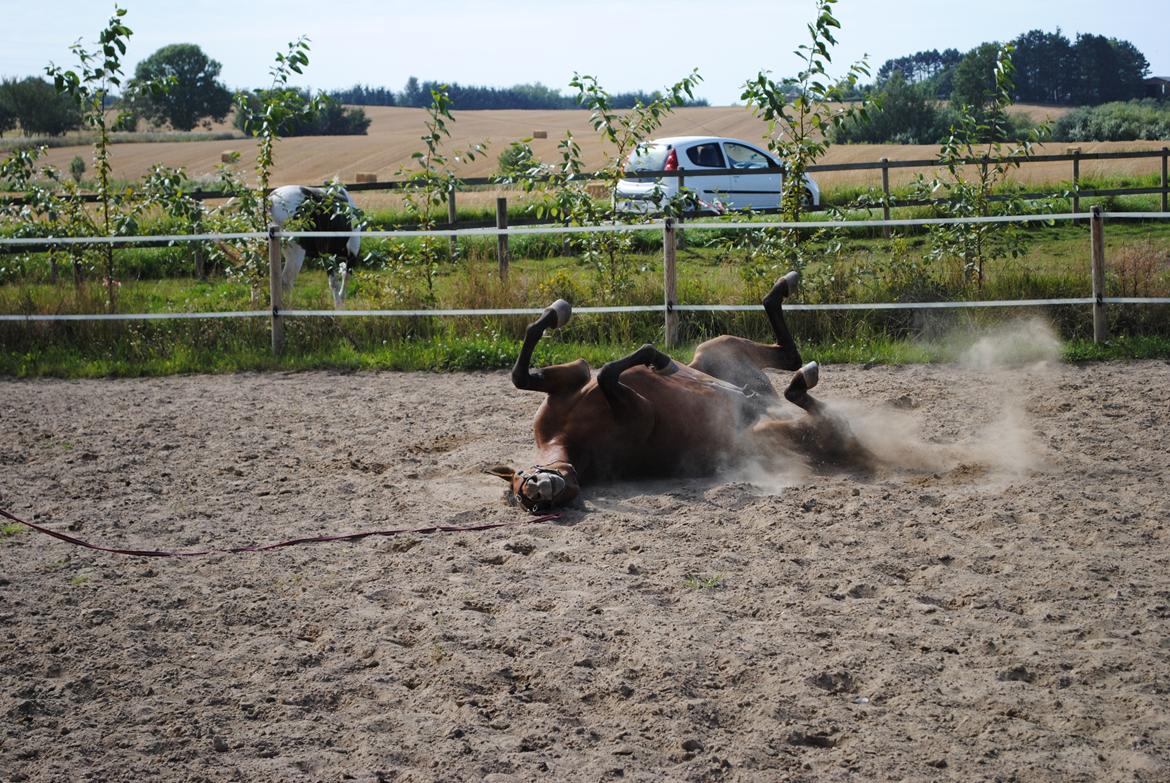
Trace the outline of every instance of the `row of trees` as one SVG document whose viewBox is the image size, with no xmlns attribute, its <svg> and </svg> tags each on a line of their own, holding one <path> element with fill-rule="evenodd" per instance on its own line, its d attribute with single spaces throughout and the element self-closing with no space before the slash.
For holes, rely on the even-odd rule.
<svg viewBox="0 0 1170 783">
<path fill-rule="evenodd" d="M 1142 97 L 1149 65 L 1144 55 L 1130 42 L 1082 32 L 1072 41 L 1058 29 L 1053 34 L 1037 29 L 1025 33 L 1010 42 L 1014 49 L 1015 82 L 1012 96 L 1017 102 L 1065 105 L 1091 105 Z M 965 53 L 952 49 L 923 51 L 886 61 L 877 71 L 874 87 L 879 90 L 898 73 L 908 84 L 920 84 L 931 97 L 977 106 L 994 88 L 991 74 L 998 43 L 985 43 Z"/>
<path fill-rule="evenodd" d="M 14 129 L 18 124 L 24 135 L 59 135 L 80 125 L 82 116 L 75 103 L 66 96 L 61 96 L 49 81 L 35 76 L 22 79 L 5 79 L 0 82 L 0 133 Z"/>
<path fill-rule="evenodd" d="M 878 70 L 874 84 L 860 91 L 875 101 L 870 111 L 835 130 L 835 140 L 841 143 L 892 143 L 931 144 L 944 142 L 964 111 L 971 110 L 983 129 L 1004 135 L 987 141 L 1024 138 L 1034 125 L 1022 114 L 996 118 L 982 116 L 979 108 L 996 105 L 992 99 L 999 89 L 995 74 L 1003 49 L 996 43 L 985 43 L 963 54 L 954 49 L 925 51 L 886 61 Z M 1135 106 L 1127 110 L 1112 104 L 1141 97 L 1148 65 L 1143 55 L 1129 42 L 1081 33 L 1074 43 L 1061 34 L 1032 30 L 1009 44 L 1013 74 L 1010 98 L 1022 102 L 1097 106 L 1111 101 L 1109 112 L 1084 110 L 1072 121 L 1060 123 L 1056 137 L 1063 140 L 1120 140 L 1156 137 L 1162 124 L 1154 108 Z"/>
<path fill-rule="evenodd" d="M 516 85 L 504 88 L 472 86 L 432 81 L 422 81 L 411 75 L 402 90 L 397 92 L 383 87 L 371 87 L 359 84 L 347 89 L 331 91 L 329 96 L 341 103 L 356 105 L 399 106 L 425 108 L 430 105 L 432 93 L 441 90 L 447 93 L 454 105 L 463 110 L 492 109 L 582 109 L 581 96 L 567 96 L 540 83 Z M 660 91 L 649 92 L 637 91 L 609 95 L 611 106 L 615 108 L 632 108 L 638 104 L 647 105 L 664 97 Z M 704 98 L 684 97 L 682 106 L 709 106 Z"/>
<path fill-rule="evenodd" d="M 869 94 L 874 100 L 867 112 L 843 123 L 833 131 L 833 140 L 838 143 L 869 144 L 938 144 L 947 138 L 966 110 L 963 104 L 957 102 L 949 104 L 936 100 L 930 90 L 922 85 L 910 83 L 896 70 L 876 92 Z M 1033 125 L 1025 115 L 1011 114 L 998 125 L 1010 138 L 1021 138 Z M 965 104 L 978 116 L 988 103 L 985 96 L 975 104 Z"/>
<path fill-rule="evenodd" d="M 303 89 L 285 89 L 281 95 L 275 96 L 268 90 L 257 90 L 248 94 L 241 94 L 238 100 L 244 102 L 254 111 L 260 111 L 261 107 L 277 100 L 296 109 L 291 116 L 280 125 L 279 132 L 282 136 L 331 135 L 365 135 L 372 120 L 360 109 L 346 108 L 339 102 L 327 96 L 315 96 Z M 234 119 L 234 126 L 243 131 L 247 131 L 245 115 L 237 113 Z"/>
<path fill-rule="evenodd" d="M 1149 66 L 1145 57 L 1131 42 L 1092 34 L 1078 34 L 1073 42 L 1058 29 L 1054 34 L 1032 29 L 1010 42 L 1014 51 L 1015 81 L 1012 98 L 1018 102 L 1069 105 L 1089 105 L 1141 97 Z M 993 76 L 999 44 L 987 42 L 965 53 L 955 49 L 932 49 L 888 60 L 876 71 L 874 85 L 857 89 L 861 92 L 880 92 L 897 76 L 908 85 L 920 85 L 925 99 L 949 100 L 972 106 L 984 105 L 995 88 Z M 423 81 L 411 75 L 401 91 L 359 84 L 329 93 L 338 102 L 355 105 L 404 106 L 426 108 L 434 91 L 444 87 L 453 104 L 461 109 L 580 109 L 580 96 L 566 95 L 539 83 L 497 88 Z M 630 108 L 639 103 L 646 105 L 663 95 L 638 91 L 610 95 L 613 108 Z M 686 98 L 683 106 L 707 106 L 707 100 Z"/>
<path fill-rule="evenodd" d="M 198 126 L 223 121 L 236 105 L 237 98 L 219 79 L 222 64 L 207 56 L 198 45 L 173 43 L 158 50 L 138 64 L 133 77 L 127 81 L 120 96 L 107 96 L 104 108 L 120 109 L 114 130 L 134 130 L 140 118 L 155 127 L 168 127 L 180 131 L 190 131 Z M 0 82 L 0 133 L 19 126 L 23 135 L 59 135 L 81 126 L 83 118 L 76 105 L 45 79 L 33 76 L 22 79 L 6 79 Z M 286 127 L 279 129 L 283 135 L 338 134 L 364 134 L 370 122 L 362 111 L 344 108 L 337 102 L 317 99 L 306 90 L 292 90 L 287 99 L 304 107 L 315 105 L 316 112 L 295 112 Z M 272 97 L 261 89 L 240 94 L 253 107 L 265 104 Z M 236 126 L 244 129 L 244 118 L 237 112 Z"/>
</svg>

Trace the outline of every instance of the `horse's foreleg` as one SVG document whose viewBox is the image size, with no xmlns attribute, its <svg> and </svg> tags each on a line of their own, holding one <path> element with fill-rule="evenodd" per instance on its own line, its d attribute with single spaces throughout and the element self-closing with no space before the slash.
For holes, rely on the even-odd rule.
<svg viewBox="0 0 1170 783">
<path fill-rule="evenodd" d="M 330 269 L 328 273 L 329 286 L 331 291 L 336 309 L 340 309 L 344 303 L 345 293 L 345 289 L 348 278 L 348 267 L 345 262 L 341 262 L 336 269 Z"/>
<path fill-rule="evenodd" d="M 511 375 L 513 383 L 517 389 L 539 391 L 549 393 L 580 387 L 590 379 L 589 366 L 582 359 L 576 362 L 533 370 L 530 365 L 533 352 L 546 329 L 564 326 L 571 319 L 571 306 L 564 300 L 558 300 L 544 310 L 537 320 L 528 325 L 522 345 Z"/>
<path fill-rule="evenodd" d="M 599 371 L 597 381 L 611 408 L 619 420 L 630 420 L 644 418 L 648 411 L 649 403 L 636 392 L 620 382 L 620 375 L 627 370 L 637 366 L 650 366 L 659 371 L 667 369 L 672 363 L 672 358 L 650 344 L 646 344 L 624 358 L 607 363 Z"/>
</svg>

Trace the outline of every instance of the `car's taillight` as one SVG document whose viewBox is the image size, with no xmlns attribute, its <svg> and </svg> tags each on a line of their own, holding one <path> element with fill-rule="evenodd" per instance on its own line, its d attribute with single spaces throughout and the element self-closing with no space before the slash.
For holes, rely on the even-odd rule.
<svg viewBox="0 0 1170 783">
<path fill-rule="evenodd" d="M 663 171 L 674 171 L 678 169 L 678 161 L 677 154 L 675 149 L 671 149 L 665 160 L 663 167 Z"/>
</svg>

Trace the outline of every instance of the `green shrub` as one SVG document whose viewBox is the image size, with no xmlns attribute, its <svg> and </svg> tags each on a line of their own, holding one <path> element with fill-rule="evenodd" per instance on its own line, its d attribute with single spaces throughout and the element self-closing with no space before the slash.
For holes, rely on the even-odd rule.
<svg viewBox="0 0 1170 783">
<path fill-rule="evenodd" d="M 899 70 L 893 75 L 874 96 L 874 105 L 864 114 L 849 119 L 833 132 L 834 143 L 874 143 L 933 144 L 942 140 L 953 121 L 951 114 L 939 102 L 932 100 L 928 85 L 907 83 Z"/>
<path fill-rule="evenodd" d="M 1117 102 L 1076 109 L 1057 120 L 1053 127 L 1052 136 L 1055 141 L 1109 141 L 1162 140 L 1170 138 L 1170 104 L 1149 99 Z"/>
</svg>

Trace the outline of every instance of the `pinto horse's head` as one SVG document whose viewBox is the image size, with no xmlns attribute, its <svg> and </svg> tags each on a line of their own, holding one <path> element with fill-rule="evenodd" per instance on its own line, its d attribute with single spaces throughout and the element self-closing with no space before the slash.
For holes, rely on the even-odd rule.
<svg viewBox="0 0 1170 783">
<path fill-rule="evenodd" d="M 494 466 L 488 472 L 509 482 L 512 498 L 529 511 L 533 513 L 542 513 L 567 503 L 577 496 L 580 488 L 575 469 L 568 462 L 557 462 L 547 465 L 536 465 L 519 471 L 507 466 Z"/>
</svg>

